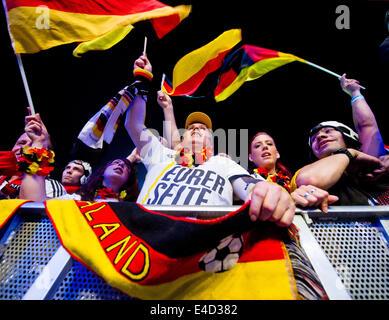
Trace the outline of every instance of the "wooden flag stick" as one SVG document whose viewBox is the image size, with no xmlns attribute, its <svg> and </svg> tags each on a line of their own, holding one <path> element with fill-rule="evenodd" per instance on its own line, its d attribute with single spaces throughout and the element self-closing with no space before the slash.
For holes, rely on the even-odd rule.
<svg viewBox="0 0 389 320">
<path fill-rule="evenodd" d="M 16 54 L 17 59 L 19 67 L 20 72 L 22 77 L 22 79 L 27 97 L 29 106 L 31 111 L 31 115 L 35 115 L 35 111 L 32 100 L 27 80 L 22 62 L 20 54 Z"/>
<path fill-rule="evenodd" d="M 341 78 L 341 75 L 335 73 L 329 70 L 318 65 L 308 61 L 305 61 L 305 63 L 311 66 L 323 71 L 336 77 L 339 79 Z M 362 89 L 366 89 L 365 87 L 361 86 L 359 87 Z"/>
</svg>

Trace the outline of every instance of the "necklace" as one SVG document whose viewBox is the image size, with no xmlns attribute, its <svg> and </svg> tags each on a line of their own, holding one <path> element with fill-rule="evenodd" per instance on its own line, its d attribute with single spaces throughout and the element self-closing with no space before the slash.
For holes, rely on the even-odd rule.
<svg viewBox="0 0 389 320">
<path fill-rule="evenodd" d="M 98 189 L 97 188 L 95 195 L 95 199 L 106 199 L 110 198 L 117 199 L 121 200 L 125 198 L 127 194 L 125 190 L 121 190 L 120 194 L 113 191 L 112 190 L 111 188 L 107 187 L 102 187 Z"/>
<path fill-rule="evenodd" d="M 212 148 L 204 147 L 201 152 L 195 153 L 191 152 L 188 148 L 183 148 L 178 151 L 177 152 L 175 156 L 175 160 L 178 164 L 183 166 L 190 167 L 193 165 L 201 165 L 207 161 L 213 155 L 213 151 Z"/>
<path fill-rule="evenodd" d="M 290 178 L 284 174 L 282 170 L 278 169 L 274 174 L 269 174 L 269 170 L 265 168 L 257 168 L 253 170 L 253 171 L 268 181 L 276 183 L 281 186 L 284 187 L 290 194 Z"/>
</svg>

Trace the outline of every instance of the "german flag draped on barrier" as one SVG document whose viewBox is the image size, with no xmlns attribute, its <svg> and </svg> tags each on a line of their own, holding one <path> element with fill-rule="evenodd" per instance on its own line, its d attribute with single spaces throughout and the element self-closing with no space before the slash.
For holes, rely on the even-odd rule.
<svg viewBox="0 0 389 320">
<path fill-rule="evenodd" d="M 176 64 L 172 73 L 172 81 L 166 77 L 163 84 L 163 90 L 170 95 L 175 96 L 184 95 L 192 97 L 197 97 L 209 95 L 213 95 L 217 102 L 225 100 L 243 85 L 245 81 L 249 81 L 254 80 L 275 69 L 284 65 L 296 61 L 305 62 L 307 61 L 291 54 L 285 53 L 264 48 L 240 44 L 241 40 L 241 31 L 238 29 L 233 29 L 225 32 L 213 41 L 202 47 L 189 53 L 180 59 Z"/>
<path fill-rule="evenodd" d="M 52 199 L 45 202 L 47 213 L 63 246 L 73 257 L 106 281 L 110 285 L 133 297 L 149 300 L 156 299 L 208 300 L 241 299 L 297 299 L 298 295 L 290 261 L 283 239 L 286 229 L 277 227 L 271 222 L 252 222 L 249 217 L 247 203 L 237 210 L 217 219 L 207 220 L 197 220 L 172 216 L 150 211 L 135 203 L 90 202 Z M 15 211 L 16 200 L 1 200 L 4 204 L 8 203 L 10 211 Z M 220 272 L 209 272 L 221 269 L 228 271 Z"/>
<path fill-rule="evenodd" d="M 2 228 L 18 209 L 25 203 L 29 202 L 29 200 L 15 199 L 11 199 L 13 200 L 0 200 L 0 229 Z"/>
<path fill-rule="evenodd" d="M 49 200 L 46 204 L 47 212 L 54 225 L 61 242 L 74 258 L 80 261 L 114 287 L 131 296 L 143 299 L 291 299 L 297 297 L 291 266 L 284 246 L 277 228 L 272 228 L 270 223 L 262 224 L 253 224 L 249 217 L 247 204 L 235 212 L 214 220 L 197 220 L 173 217 L 149 211 L 135 203 L 115 203 Z M 230 270 L 220 273 L 205 272 L 200 267 L 199 261 L 210 250 L 219 245 L 220 240 L 237 233 L 243 233 L 243 251 L 238 263 Z M 211 254 L 209 260 L 219 259 Z M 205 265 L 212 262 L 205 259 Z"/>
<path fill-rule="evenodd" d="M 160 38 L 173 29 L 190 13 L 191 6 L 187 5 L 172 7 L 155 0 L 97 0 L 91 1 L 85 0 L 69 1 L 53 0 L 49 1 L 39 0 L 2 0 L 7 16 L 10 34 L 15 53 L 33 53 L 60 45 L 76 42 L 80 43 L 72 54 L 77 56 L 90 50 L 105 50 L 122 40 L 133 28 L 134 23 L 145 20 L 150 20 L 157 35 Z"/>
</svg>

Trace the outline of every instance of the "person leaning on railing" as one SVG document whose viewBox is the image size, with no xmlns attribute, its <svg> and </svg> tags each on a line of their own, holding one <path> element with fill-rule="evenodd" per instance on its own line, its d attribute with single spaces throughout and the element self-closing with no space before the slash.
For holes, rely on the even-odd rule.
<svg viewBox="0 0 389 320">
<path fill-rule="evenodd" d="M 328 205 L 337 201 L 339 197 L 330 194 L 326 191 L 311 185 L 302 185 L 292 192 L 290 185 L 292 177 L 292 174 L 286 166 L 280 162 L 280 154 L 276 146 L 274 139 L 268 133 L 259 131 L 251 139 L 249 143 L 249 160 L 253 163 L 255 167 L 252 171 L 252 176 L 257 179 L 261 177 L 267 180 L 278 184 L 290 193 L 296 204 L 301 207 L 318 207 L 324 212 L 328 212 Z"/>
<path fill-rule="evenodd" d="M 288 168 L 283 164 L 279 160 L 281 156 L 272 137 L 265 132 L 259 131 L 251 139 L 249 145 L 249 159 L 255 166 L 251 174 L 255 178 L 262 178 L 282 186 L 287 192 L 291 193 L 291 196 L 297 205 L 303 207 L 319 207 L 324 212 L 328 212 L 328 205 L 338 200 L 338 197 L 331 195 L 326 191 L 311 185 L 303 185 L 291 192 L 290 186 L 292 175 Z M 304 299 L 327 299 L 325 291 L 306 254 L 299 242 L 293 238 L 283 240 L 291 258 L 291 262 L 294 274 L 299 275 L 295 277 L 300 296 Z"/>
<path fill-rule="evenodd" d="M 310 130 L 309 137 L 309 145 L 311 149 L 311 156 L 313 162 L 305 166 L 296 172 L 291 183 L 292 191 L 302 185 L 311 184 L 327 191 L 339 197 L 339 200 L 333 205 L 378 205 L 389 204 L 388 190 L 389 186 L 389 179 L 384 162 L 375 157 L 358 150 L 361 144 L 356 133 L 349 127 L 336 121 L 326 121 L 317 125 Z"/>
</svg>

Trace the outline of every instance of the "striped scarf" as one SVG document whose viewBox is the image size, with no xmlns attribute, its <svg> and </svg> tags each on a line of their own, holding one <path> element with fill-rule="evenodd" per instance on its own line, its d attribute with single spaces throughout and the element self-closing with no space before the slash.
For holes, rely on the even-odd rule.
<svg viewBox="0 0 389 320">
<path fill-rule="evenodd" d="M 78 139 L 88 146 L 94 149 L 102 149 L 104 141 L 109 144 L 112 140 L 115 134 L 120 121 L 120 115 L 124 114 L 131 103 L 135 96 L 135 86 L 133 84 L 122 89 L 87 122 L 79 134 Z"/>
</svg>

